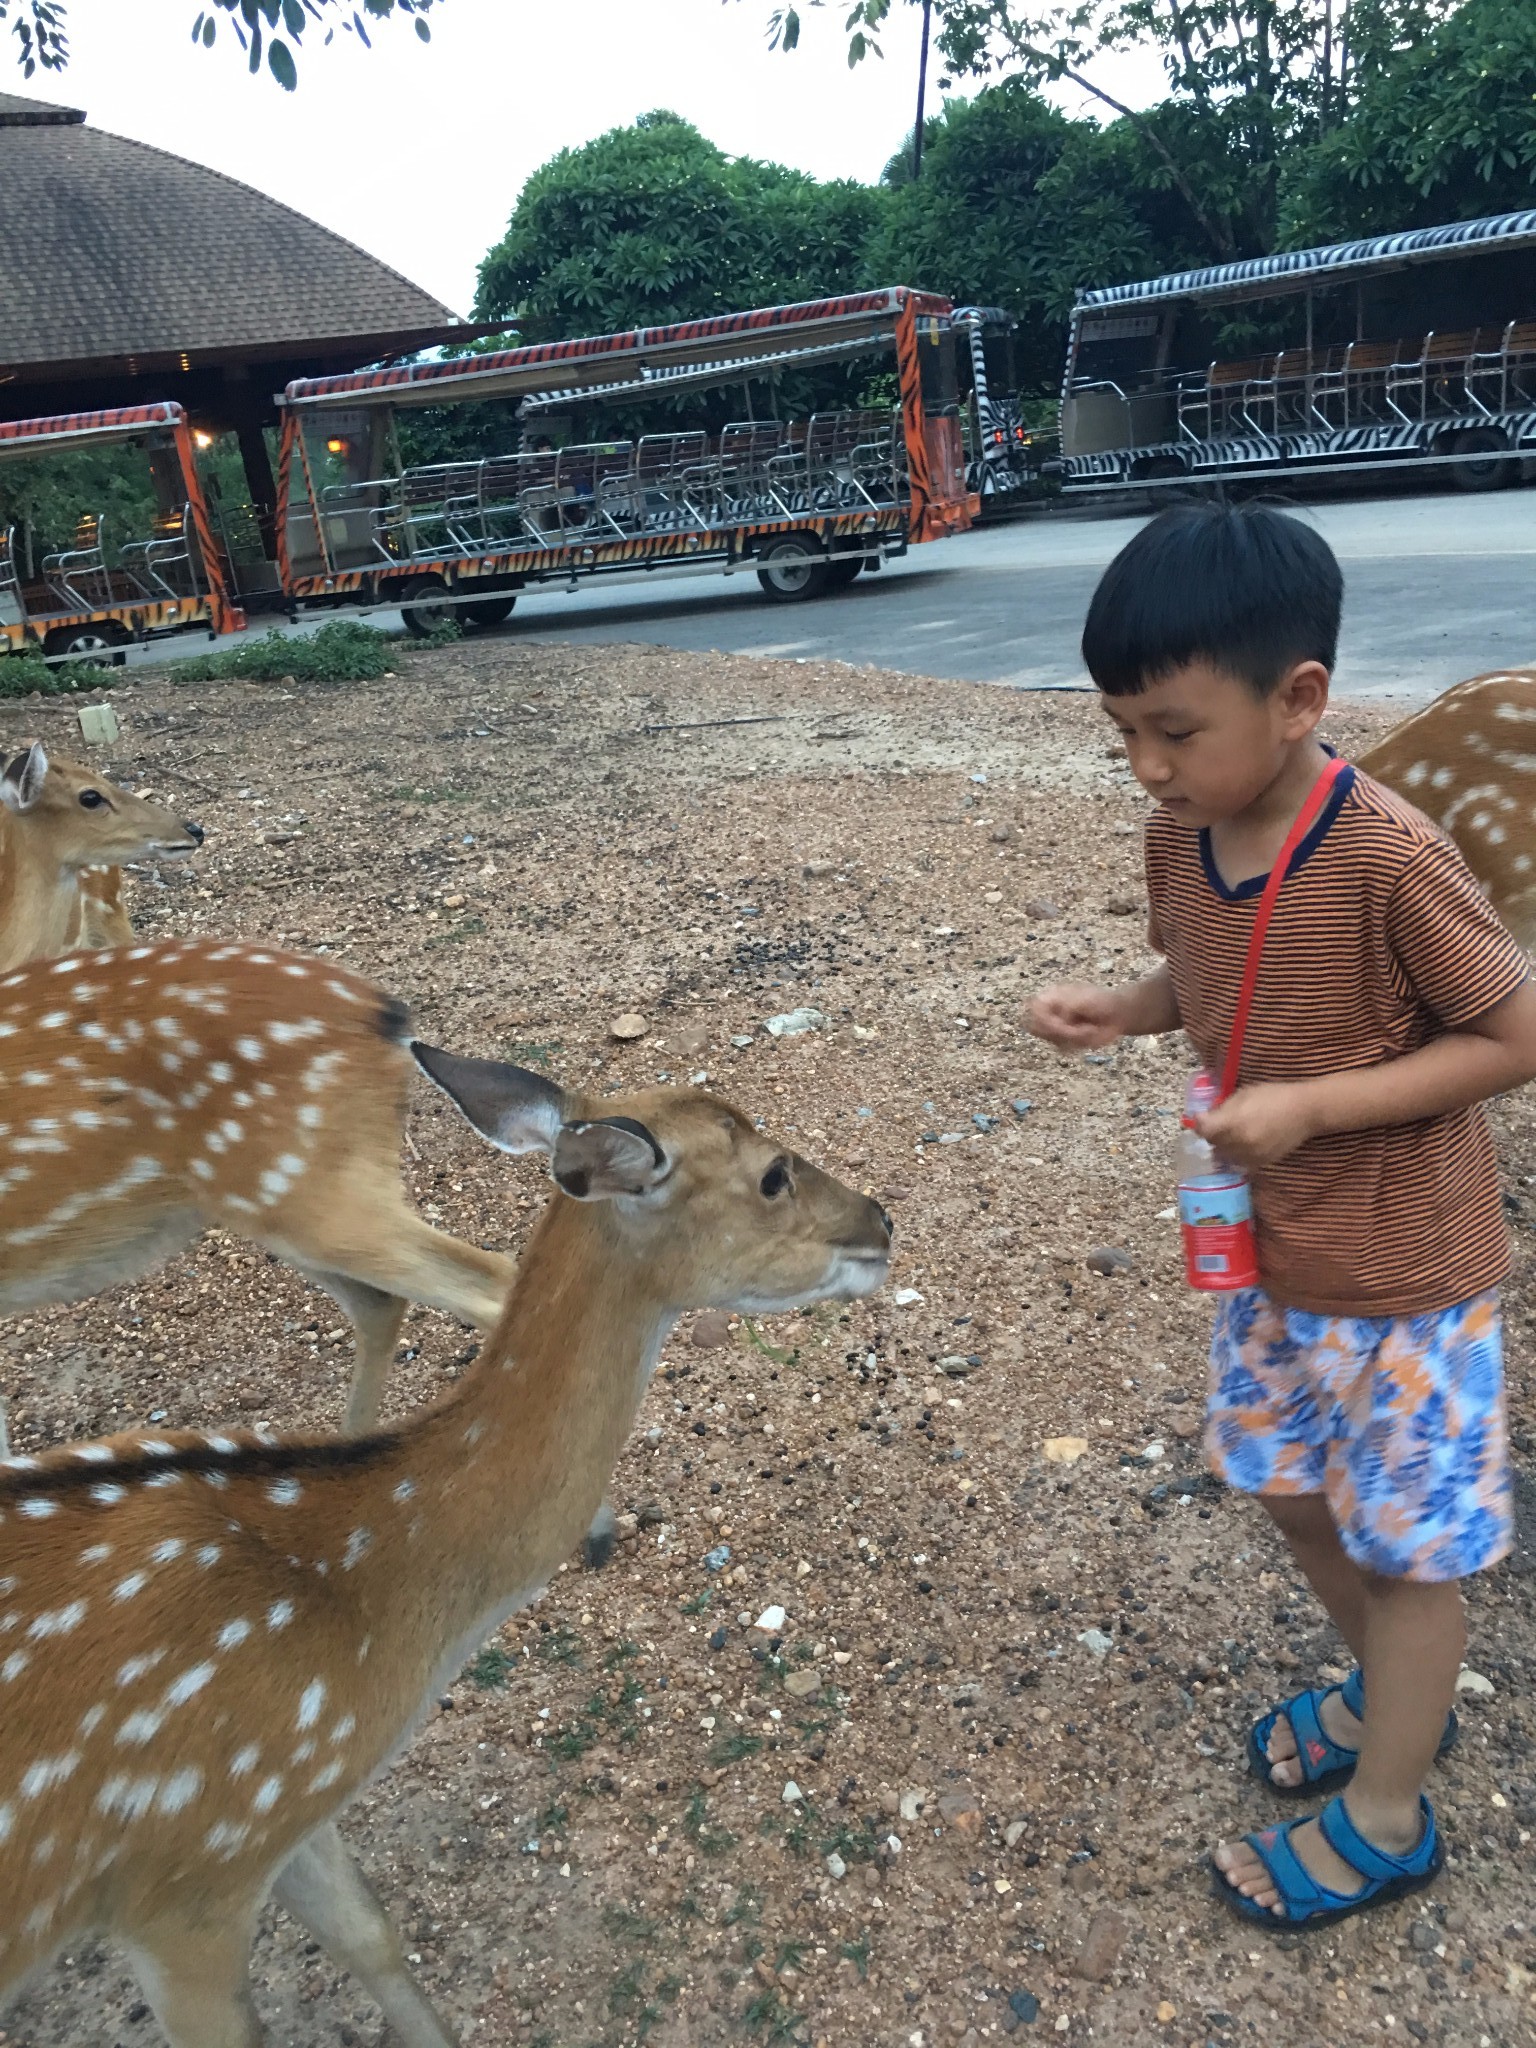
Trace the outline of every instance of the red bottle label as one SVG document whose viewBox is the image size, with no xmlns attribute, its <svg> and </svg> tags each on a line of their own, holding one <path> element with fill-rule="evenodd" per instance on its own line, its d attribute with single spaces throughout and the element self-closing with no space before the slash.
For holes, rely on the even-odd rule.
<svg viewBox="0 0 1536 2048">
<path fill-rule="evenodd" d="M 1204 1223 L 1184 1226 L 1183 1231 L 1187 1283 L 1200 1291 L 1228 1291 L 1258 1286 L 1259 1278 L 1251 1221 L 1236 1223 Z"/>
</svg>

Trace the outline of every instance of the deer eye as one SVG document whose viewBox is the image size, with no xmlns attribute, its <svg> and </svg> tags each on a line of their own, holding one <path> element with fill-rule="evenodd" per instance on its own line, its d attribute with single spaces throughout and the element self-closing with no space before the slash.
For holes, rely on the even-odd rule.
<svg viewBox="0 0 1536 2048">
<path fill-rule="evenodd" d="M 783 1160 L 776 1160 L 766 1171 L 760 1183 L 760 1191 L 763 1196 L 771 1200 L 788 1191 L 792 1185 L 790 1174 Z"/>
<path fill-rule="evenodd" d="M 81 807 L 92 810 L 106 806 L 107 799 L 99 791 L 92 789 L 81 790 L 78 800 Z"/>
</svg>

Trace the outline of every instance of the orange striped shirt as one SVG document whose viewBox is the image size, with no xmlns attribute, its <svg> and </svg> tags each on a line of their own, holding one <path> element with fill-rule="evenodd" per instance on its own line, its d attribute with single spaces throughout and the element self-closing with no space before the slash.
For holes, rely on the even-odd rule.
<svg viewBox="0 0 1536 2048">
<path fill-rule="evenodd" d="M 1239 1082 L 1286 1082 L 1379 1065 L 1467 1024 L 1515 992 L 1530 971 L 1526 954 L 1502 926 L 1454 845 L 1413 806 L 1354 768 L 1347 768 L 1296 855 L 1268 926 Z M 1509 1270 L 1508 1238 L 1487 1118 L 1481 1105 L 1405 1125 L 1321 1136 L 1252 1178 L 1262 1285 L 1282 1305 L 1327 1314 L 1380 1316 L 1420 1313 L 1451 1306 L 1497 1283 Z M 1207 832 L 1184 828 L 1160 809 L 1147 826 L 1145 851 L 1153 946 L 1167 958 L 1182 1021 L 1205 1067 L 1220 1073 L 1264 877 L 1227 887 L 1214 864 Z"/>
</svg>

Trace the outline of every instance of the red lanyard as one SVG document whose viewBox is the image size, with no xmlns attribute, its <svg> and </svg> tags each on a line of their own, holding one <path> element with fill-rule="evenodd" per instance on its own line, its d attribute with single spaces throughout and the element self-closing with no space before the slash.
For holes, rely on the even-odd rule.
<svg viewBox="0 0 1536 2048">
<path fill-rule="evenodd" d="M 1236 1086 L 1245 1034 L 1252 1006 L 1264 940 L 1278 895 L 1300 844 L 1317 819 L 1346 763 L 1338 757 L 1331 758 L 1303 802 L 1268 876 L 1260 898 L 1250 941 L 1226 1059 L 1222 1074 L 1219 1101 L 1226 1101 Z"/>
</svg>

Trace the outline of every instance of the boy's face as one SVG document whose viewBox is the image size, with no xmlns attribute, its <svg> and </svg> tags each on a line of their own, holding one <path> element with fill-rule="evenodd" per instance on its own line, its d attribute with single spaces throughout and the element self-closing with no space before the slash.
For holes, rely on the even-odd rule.
<svg viewBox="0 0 1536 2048">
<path fill-rule="evenodd" d="M 1124 739 L 1129 763 L 1140 784 L 1183 825 L 1204 827 L 1235 818 L 1255 804 L 1283 770 L 1292 747 L 1309 736 L 1327 703 L 1328 673 L 1318 662 L 1300 663 L 1268 697 L 1261 697 L 1241 678 L 1197 660 L 1129 696 L 1100 696 L 1101 705 Z"/>
</svg>

